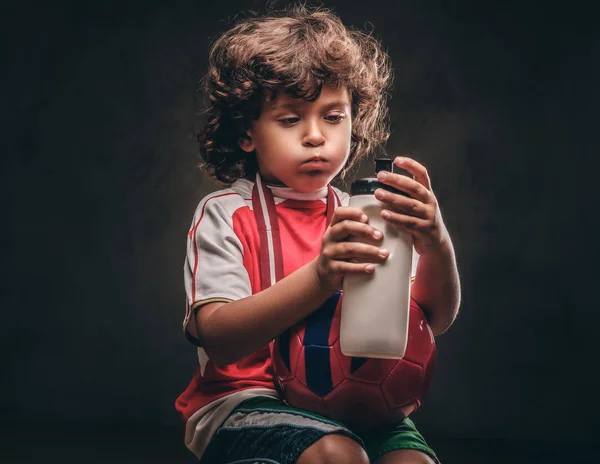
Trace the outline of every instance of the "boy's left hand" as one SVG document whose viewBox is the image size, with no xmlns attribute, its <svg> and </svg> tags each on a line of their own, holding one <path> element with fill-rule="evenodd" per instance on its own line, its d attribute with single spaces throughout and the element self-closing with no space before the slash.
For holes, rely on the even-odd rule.
<svg viewBox="0 0 600 464">
<path fill-rule="evenodd" d="M 377 174 L 378 181 L 407 193 L 409 197 L 387 191 L 383 189 L 376 189 L 375 194 L 376 198 L 390 206 L 390 210 L 385 209 L 382 213 L 382 217 L 389 222 L 405 229 L 413 236 L 415 249 L 419 256 L 440 249 L 448 239 L 449 235 L 441 216 L 437 200 L 432 190 L 429 176 L 425 167 L 413 159 L 398 156 L 394 161 L 395 165 L 409 172 L 414 178 L 389 172 L 381 171 Z"/>
</svg>

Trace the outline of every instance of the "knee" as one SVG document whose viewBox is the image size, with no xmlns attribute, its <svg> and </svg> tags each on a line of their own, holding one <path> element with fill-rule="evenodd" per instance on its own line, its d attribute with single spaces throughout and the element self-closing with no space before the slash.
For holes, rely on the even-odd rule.
<svg viewBox="0 0 600 464">
<path fill-rule="evenodd" d="M 298 459 L 296 464 L 369 464 L 369 460 L 365 451 L 358 442 L 346 436 L 338 434 L 329 434 L 321 438 L 303 452 Z"/>
<path fill-rule="evenodd" d="M 375 461 L 375 464 L 435 464 L 433 460 L 426 454 L 420 451 L 409 449 L 401 450 L 393 451 L 384 455 Z"/>
</svg>

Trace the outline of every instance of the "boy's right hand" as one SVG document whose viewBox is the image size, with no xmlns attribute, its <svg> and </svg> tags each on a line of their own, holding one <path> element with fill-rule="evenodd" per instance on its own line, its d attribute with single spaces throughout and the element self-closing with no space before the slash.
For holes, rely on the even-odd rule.
<svg viewBox="0 0 600 464">
<path fill-rule="evenodd" d="M 317 260 L 317 272 L 321 285 L 333 291 L 341 290 L 344 276 L 350 274 L 364 273 L 368 274 L 374 272 L 374 264 L 386 261 L 390 251 L 377 247 L 383 237 L 383 233 L 368 224 L 368 218 L 359 208 L 345 207 L 338 207 L 335 211 L 330 225 L 322 239 L 322 246 L 320 254 Z"/>
</svg>

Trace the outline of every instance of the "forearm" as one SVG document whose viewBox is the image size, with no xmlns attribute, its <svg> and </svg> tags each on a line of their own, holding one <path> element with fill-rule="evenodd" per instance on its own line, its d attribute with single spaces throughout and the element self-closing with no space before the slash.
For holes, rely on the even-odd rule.
<svg viewBox="0 0 600 464">
<path fill-rule="evenodd" d="M 325 302 L 333 293 L 329 290 L 323 289 L 320 284 L 315 261 L 311 261 L 272 286 L 254 295 L 220 306 L 197 327 L 205 349 L 213 361 L 222 365 L 233 363 L 247 356 L 263 347 L 281 333 L 306 317 Z"/>
<path fill-rule="evenodd" d="M 428 320 L 434 335 L 438 335 L 446 331 L 454 321 L 459 309 L 461 296 L 460 283 L 454 250 L 449 237 L 438 249 L 422 255 L 419 260 L 416 276 L 411 288 L 411 294 L 423 310 Z"/>
</svg>

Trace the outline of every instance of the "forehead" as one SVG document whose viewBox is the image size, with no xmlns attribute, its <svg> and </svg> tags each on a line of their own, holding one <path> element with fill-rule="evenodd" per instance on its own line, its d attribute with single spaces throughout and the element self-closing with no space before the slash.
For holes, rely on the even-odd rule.
<svg viewBox="0 0 600 464">
<path fill-rule="evenodd" d="M 272 110 L 283 107 L 294 107 L 315 105 L 320 106 L 326 106 L 336 105 L 343 106 L 350 106 L 350 98 L 349 93 L 346 87 L 339 87 L 323 86 L 322 90 L 318 98 L 314 101 L 310 101 L 300 98 L 296 98 L 282 90 L 278 91 L 275 95 L 270 98 L 266 98 L 264 105 L 264 109 L 268 110 Z"/>
</svg>

